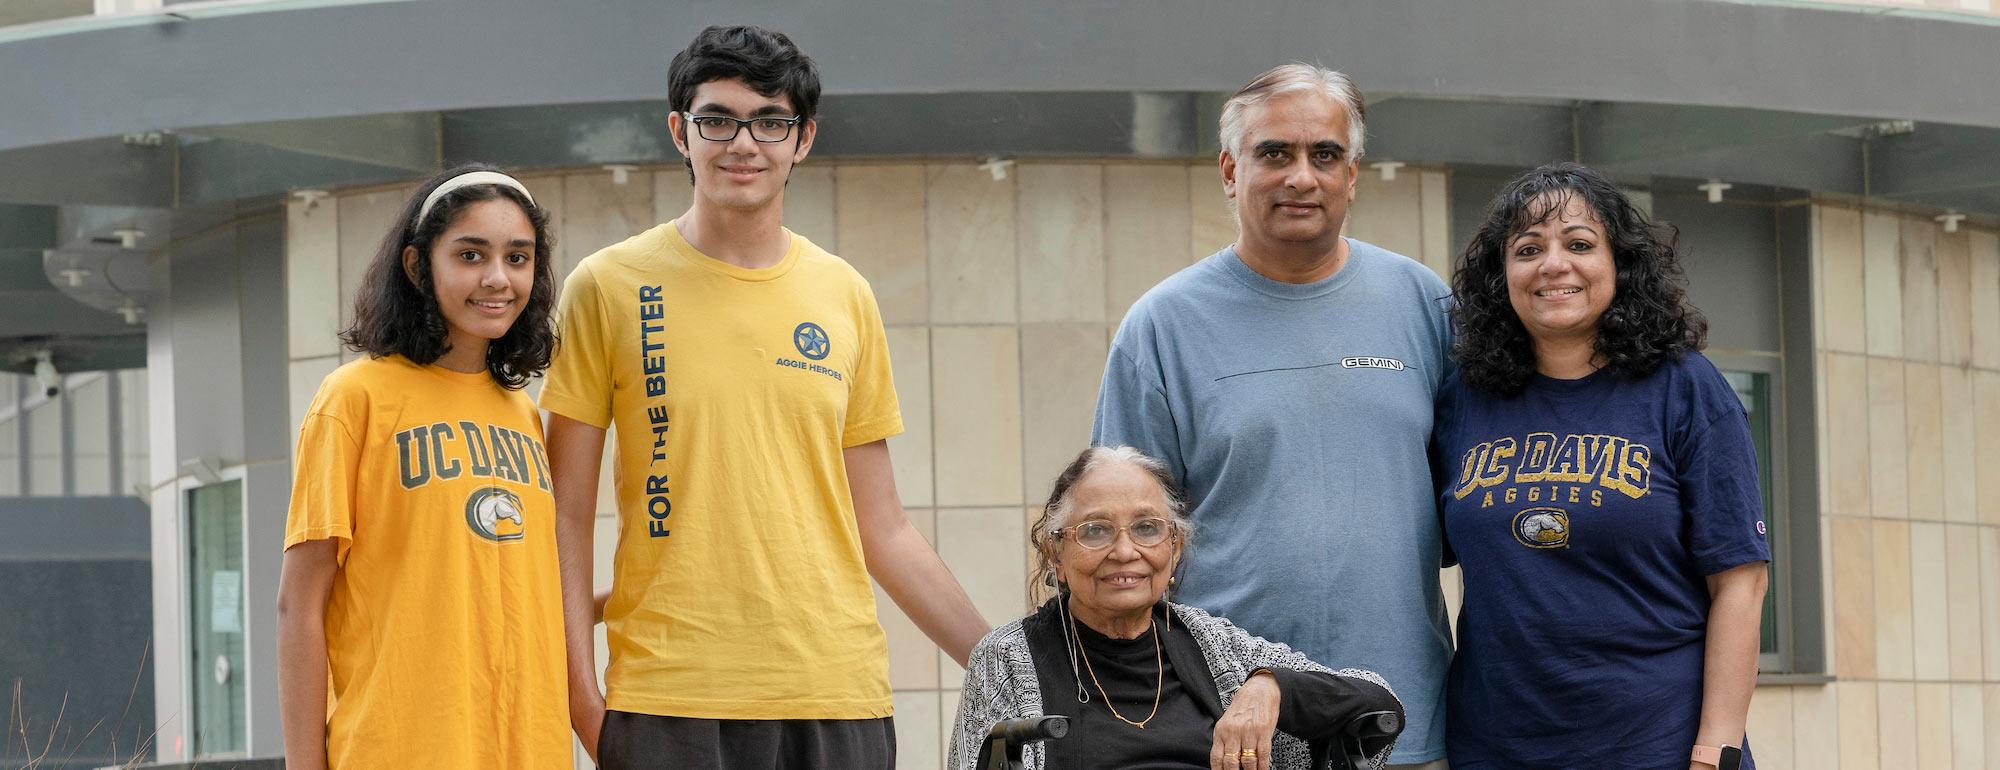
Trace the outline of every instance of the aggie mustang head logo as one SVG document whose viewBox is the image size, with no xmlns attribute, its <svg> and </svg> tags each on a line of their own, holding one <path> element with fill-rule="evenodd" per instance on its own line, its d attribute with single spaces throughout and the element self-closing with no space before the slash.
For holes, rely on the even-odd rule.
<svg viewBox="0 0 2000 770">
<path fill-rule="evenodd" d="M 468 526 L 481 537 L 494 542 L 504 542 L 522 540 L 525 534 L 520 498 L 513 493 L 500 487 L 487 487 L 475 491 L 466 502 L 465 515 Z"/>
<path fill-rule="evenodd" d="M 1512 525 L 1514 535 L 1519 542 L 1531 548 L 1542 549 L 1567 548 L 1571 533 L 1570 518 L 1566 512 L 1558 508 L 1536 507 L 1522 510 L 1515 516 Z"/>
</svg>

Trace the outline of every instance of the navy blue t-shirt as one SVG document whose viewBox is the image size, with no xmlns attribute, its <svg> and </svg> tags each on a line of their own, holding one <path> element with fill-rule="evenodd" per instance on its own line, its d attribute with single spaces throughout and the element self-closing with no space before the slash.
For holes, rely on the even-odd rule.
<svg viewBox="0 0 2000 770">
<path fill-rule="evenodd" d="M 1448 756 L 1454 770 L 1584 768 L 1685 770 L 1699 726 L 1709 594 L 1704 577 L 1747 563 L 1769 560 L 1756 459 L 1745 410 L 1728 383 L 1703 355 L 1688 353 L 1641 380 L 1602 371 L 1575 381 L 1536 376 L 1519 396 L 1501 398 L 1465 387 L 1454 375 L 1444 387 L 1434 439 L 1445 535 L 1463 570 L 1465 591 L 1446 696 Z"/>
</svg>

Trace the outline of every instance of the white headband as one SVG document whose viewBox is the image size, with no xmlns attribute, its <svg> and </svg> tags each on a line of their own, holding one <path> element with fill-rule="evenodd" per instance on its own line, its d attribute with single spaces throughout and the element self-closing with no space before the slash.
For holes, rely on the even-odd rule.
<svg viewBox="0 0 2000 770">
<path fill-rule="evenodd" d="M 531 205 L 535 202 L 525 187 L 517 180 L 505 174 L 491 171 L 472 171 L 452 178 L 440 184 L 426 197 L 412 225 L 413 229 L 418 227 L 438 201 L 447 194 L 463 187 L 484 184 L 502 185 L 518 191 Z"/>
</svg>

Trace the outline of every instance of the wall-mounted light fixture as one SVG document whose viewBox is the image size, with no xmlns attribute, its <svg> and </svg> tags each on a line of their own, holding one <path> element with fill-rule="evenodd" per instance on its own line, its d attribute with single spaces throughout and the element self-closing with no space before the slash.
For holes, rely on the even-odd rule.
<svg viewBox="0 0 2000 770">
<path fill-rule="evenodd" d="M 325 190 L 317 189 L 299 189 L 291 192 L 291 197 L 301 202 L 304 211 L 310 211 L 317 207 L 320 201 L 331 197 L 331 193 Z"/>
<path fill-rule="evenodd" d="M 1713 178 L 1696 188 L 1706 192 L 1708 202 L 1713 204 L 1722 202 L 1724 191 L 1734 188 L 1732 184 Z"/>
<path fill-rule="evenodd" d="M 1010 168 L 1014 165 L 1015 161 L 1001 158 L 997 156 L 990 156 L 977 167 L 983 170 L 987 171 L 991 174 L 993 181 L 1002 181 L 1006 179 Z"/>
</svg>

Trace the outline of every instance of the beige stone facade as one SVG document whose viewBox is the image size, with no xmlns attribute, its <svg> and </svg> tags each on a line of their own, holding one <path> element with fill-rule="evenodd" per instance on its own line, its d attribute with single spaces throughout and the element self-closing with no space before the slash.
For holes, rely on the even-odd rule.
<svg viewBox="0 0 2000 770">
<path fill-rule="evenodd" d="M 1759 688 L 1752 710 L 1752 735 L 1789 737 L 1790 753 L 1769 738 L 1757 744 L 1761 756 L 1800 768 L 2000 768 L 2000 240 L 1993 231 L 1965 227 L 1949 234 L 1928 215 L 1827 204 L 1813 208 L 1813 324 L 1818 371 L 1823 552 L 1826 568 L 1831 685 Z"/>
<path fill-rule="evenodd" d="M 1751 737 L 1762 768 L 2000 768 L 2000 237 L 1971 227 L 1947 235 L 1929 217 L 1821 203 L 1813 208 L 1813 319 L 1818 380 L 1825 613 L 1828 640 L 1832 683 L 1761 686 L 1752 704 Z M 797 170 L 787 194 L 787 225 L 852 262 L 873 283 L 885 320 L 908 432 L 890 441 L 900 493 L 913 523 L 933 542 L 991 623 L 1026 612 L 1026 522 L 1064 461 L 1085 445 L 1109 338 L 1127 307 L 1152 284 L 1233 240 L 1233 225 L 1213 162 L 1080 161 L 1014 164 L 1000 177 L 971 162 L 818 162 Z M 319 380 L 345 357 L 333 339 L 364 266 L 409 188 L 352 190 L 318 202 L 289 204 L 287 263 L 294 426 Z M 666 166 L 635 172 L 620 186 L 607 170 L 583 169 L 524 178 L 538 200 L 554 212 L 561 274 L 584 255 L 684 211 L 690 195 L 684 169 Z M 1450 240 L 1449 171 L 1408 167 L 1392 182 L 1364 174 L 1348 234 L 1416 258 L 1444 275 L 1458 247 Z M 962 674 L 877 592 L 890 645 L 902 768 L 937 768 Z M 600 492 L 599 580 L 608 580 L 612 538 L 610 494 Z M 1444 574 L 1448 598 L 1455 598 L 1456 574 Z"/>
</svg>

